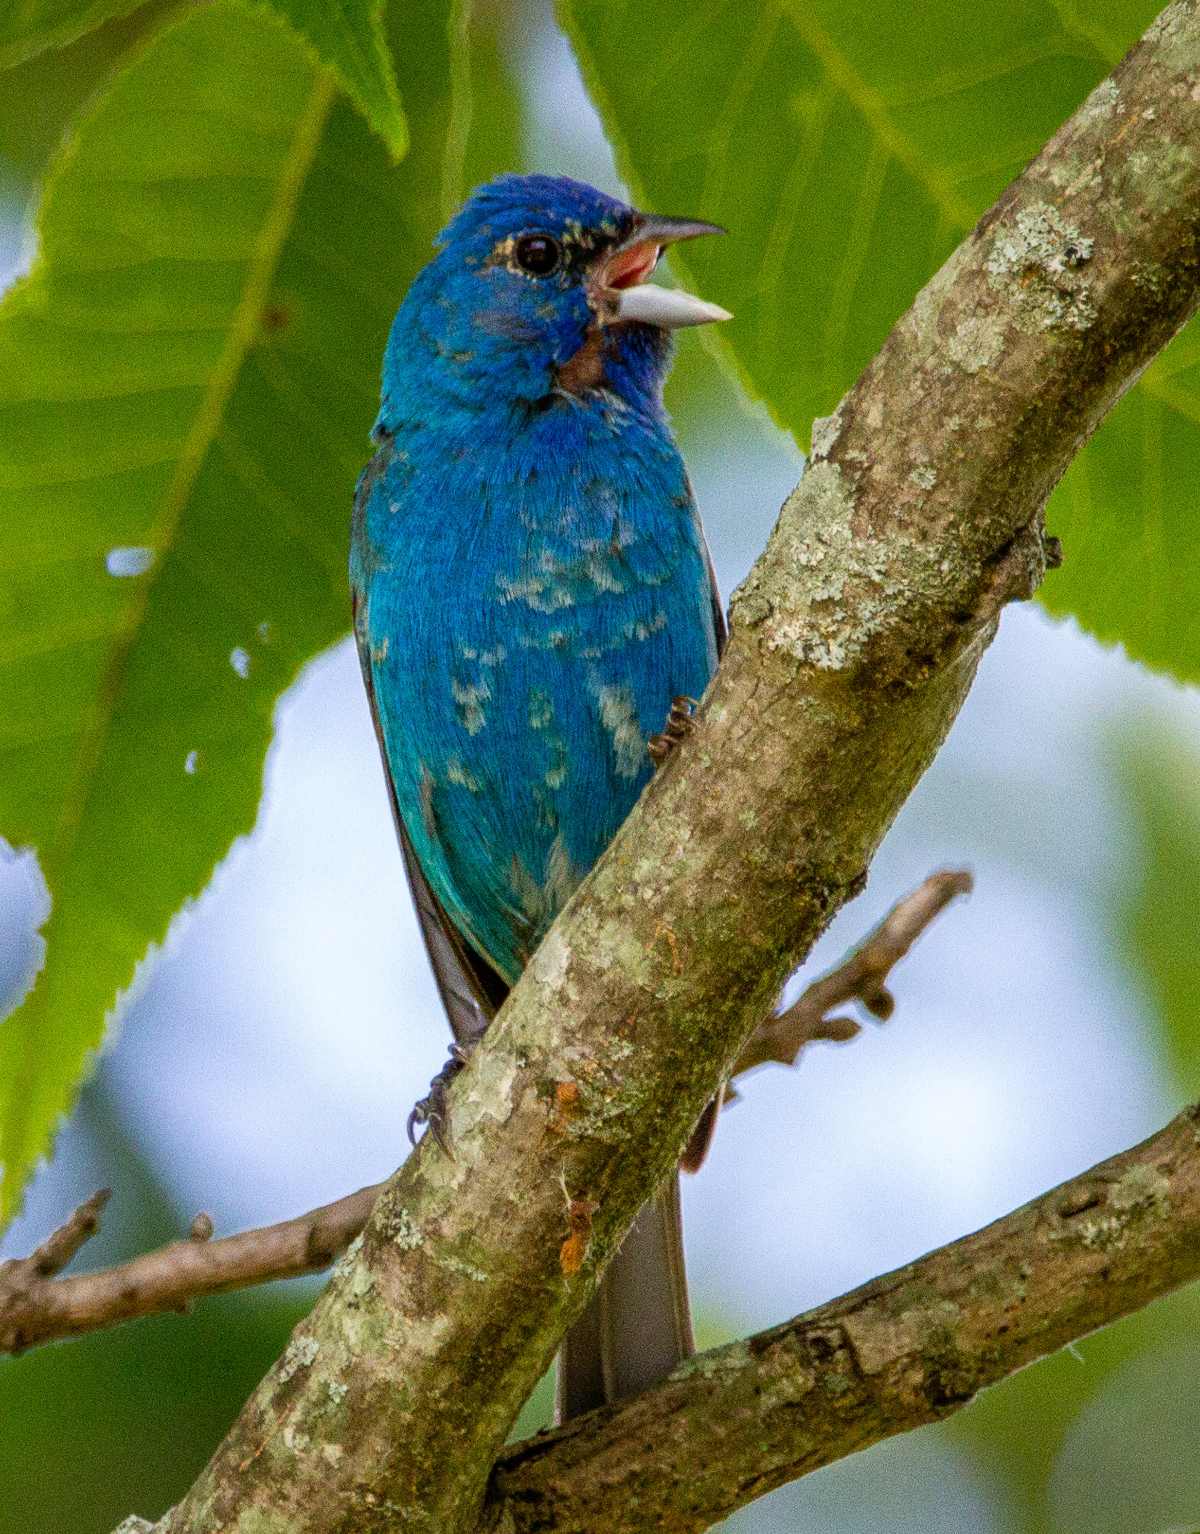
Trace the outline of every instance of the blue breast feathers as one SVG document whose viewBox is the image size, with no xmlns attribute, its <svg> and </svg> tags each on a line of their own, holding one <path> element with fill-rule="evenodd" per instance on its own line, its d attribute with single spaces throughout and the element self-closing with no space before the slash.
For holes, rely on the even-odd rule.
<svg viewBox="0 0 1200 1534">
<path fill-rule="evenodd" d="M 662 729 L 672 696 L 702 694 L 717 663 L 711 587 L 699 525 L 682 464 L 656 403 L 638 409 L 611 392 L 551 397 L 542 408 L 490 422 L 488 410 L 408 409 L 392 430 L 383 422 L 380 449 L 360 484 L 352 565 L 360 634 L 399 812 L 426 877 L 450 919 L 505 980 L 513 983 L 549 924 L 618 829 L 648 778 L 647 737 Z"/>
</svg>

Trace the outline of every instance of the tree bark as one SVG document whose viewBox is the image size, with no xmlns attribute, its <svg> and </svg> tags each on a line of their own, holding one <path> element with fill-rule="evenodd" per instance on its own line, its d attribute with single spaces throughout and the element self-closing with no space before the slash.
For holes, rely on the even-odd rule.
<svg viewBox="0 0 1200 1534">
<path fill-rule="evenodd" d="M 1116 399 L 1196 308 L 1200 289 L 1200 25 L 1196 0 L 1178 0 L 998 202 L 926 287 L 833 416 L 815 424 L 811 463 L 732 608 L 733 635 L 692 737 L 651 784 L 620 834 L 547 937 L 452 1093 L 450 1158 L 427 1138 L 386 1188 L 365 1231 L 167 1525 L 173 1533 L 309 1534 L 394 1527 L 450 1534 L 478 1526 L 489 1473 L 516 1414 L 648 1192 L 671 1171 L 694 1123 L 792 969 L 864 875 L 876 846 L 956 716 L 1005 601 L 1032 594 L 1045 568 L 1042 507 L 1068 462 Z"/>
</svg>

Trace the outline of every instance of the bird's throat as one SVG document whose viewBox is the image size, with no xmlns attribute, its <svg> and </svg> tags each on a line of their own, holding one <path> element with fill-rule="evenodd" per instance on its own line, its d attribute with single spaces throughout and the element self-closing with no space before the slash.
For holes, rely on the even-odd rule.
<svg viewBox="0 0 1200 1534">
<path fill-rule="evenodd" d="M 567 361 L 557 369 L 556 384 L 558 388 L 576 396 L 582 396 L 605 386 L 605 352 L 606 332 L 600 324 L 593 324 L 588 328 L 583 343 Z"/>
</svg>

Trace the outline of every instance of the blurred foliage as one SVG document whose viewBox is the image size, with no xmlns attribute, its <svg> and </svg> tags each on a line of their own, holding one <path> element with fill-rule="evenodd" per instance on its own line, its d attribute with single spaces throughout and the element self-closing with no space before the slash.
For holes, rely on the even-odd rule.
<svg viewBox="0 0 1200 1534">
<path fill-rule="evenodd" d="M 329 69 L 398 158 L 407 146 L 407 130 L 399 99 L 392 62 L 383 26 L 383 0 L 356 0 L 351 5 L 328 4 L 326 0 L 256 0 L 260 6 L 271 6 L 308 44 L 316 60 Z M 79 41 L 112 20 L 122 20 L 141 6 L 142 0 L 23 0 L 0 14 L 0 68 L 21 64 L 51 48 Z"/>
<path fill-rule="evenodd" d="M 1200 1289 L 1193 1285 L 1041 1361 L 987 1391 L 945 1425 L 949 1440 L 971 1448 L 988 1469 L 1001 1475 L 1022 1517 L 1018 1534 L 1077 1534 L 1080 1529 L 1096 1530 L 1096 1523 L 1078 1516 L 1088 1496 L 1087 1478 L 1095 1482 L 1098 1467 L 1092 1465 L 1072 1496 L 1055 1495 L 1055 1477 L 1064 1450 L 1082 1414 L 1094 1408 L 1110 1412 L 1119 1404 L 1135 1419 L 1150 1410 L 1162 1387 L 1162 1369 L 1133 1393 L 1126 1387 L 1116 1401 L 1109 1393 L 1125 1366 L 1155 1349 L 1177 1350 L 1200 1329 Z M 1161 1526 L 1152 1506 L 1156 1478 L 1152 1471 L 1143 1485 L 1127 1476 L 1119 1481 L 1122 1499 L 1115 1528 L 1125 1534 L 1150 1534 Z M 1179 1394 L 1173 1406 L 1184 1432 L 1200 1443 L 1200 1397 L 1193 1391 Z M 1192 1509 L 1200 1507 L 1200 1455 L 1179 1468 Z M 1142 1452 L 1153 1458 L 1153 1445 L 1142 1441 Z"/>
<path fill-rule="evenodd" d="M 169 1315 L 45 1348 L 0 1364 L 0 1534 L 105 1534 L 132 1511 L 156 1517 L 184 1492 L 309 1305 L 305 1286 L 279 1286 L 200 1302 L 186 1319 Z M 88 1140 L 118 1191 L 104 1221 L 104 1232 L 85 1249 L 76 1267 L 119 1260 L 178 1237 L 186 1223 L 129 1140 L 103 1089 L 86 1092 L 73 1133 Z"/>
<path fill-rule="evenodd" d="M 0 191 L 24 201 L 34 180 L 40 176 L 50 156 L 83 103 L 100 87 L 131 50 L 181 7 L 185 0 L 154 0 L 130 16 L 123 17 L 93 31 L 67 48 L 40 53 L 4 72 L 0 92 Z"/>
<path fill-rule="evenodd" d="M 1127 967 L 1148 990 L 1165 1057 L 1173 1071 L 1180 1095 L 1192 1102 L 1200 1097 L 1200 780 L 1200 760 L 1193 746 L 1158 720 L 1146 719 L 1119 740 L 1115 766 L 1132 825 L 1134 852 L 1127 864 L 1128 879 L 1114 897 L 1113 930 L 1121 935 Z"/>
<path fill-rule="evenodd" d="M 49 48 L 71 44 L 86 34 L 112 20 L 123 18 L 140 4 L 140 0 L 23 0 L 20 4 L 10 5 L 0 17 L 0 69 L 22 63 Z"/>
<path fill-rule="evenodd" d="M 697 7 L 685 0 L 642 6 L 627 0 L 560 0 L 559 8 L 626 179 L 643 206 L 702 214 L 728 226 L 735 237 L 683 247 L 672 257 L 687 285 L 730 308 L 737 319 L 715 337 L 748 388 L 804 446 L 813 417 L 830 413 L 920 288 L 1000 192 L 1135 41 L 1160 9 L 1159 0 L 1101 0 L 1085 6 L 1032 0 L 973 8 L 968 25 L 957 0 L 920 7 L 835 0 L 775 0 L 751 12 L 733 0 Z M 1049 523 L 1065 544 L 1066 563 L 1046 581 L 1044 600 L 1055 614 L 1073 614 L 1100 639 L 1122 642 L 1132 656 L 1188 680 L 1200 679 L 1200 563 L 1193 556 L 1195 491 L 1200 471 L 1200 323 L 1194 322 L 1145 374 L 1078 459 L 1050 504 Z"/>
<path fill-rule="evenodd" d="M 450 0 L 449 15 L 450 116 L 445 128 L 438 225 L 445 224 L 474 188 L 501 172 L 522 166 L 525 109 L 506 47 L 515 12 L 507 1 L 483 3 L 479 0 Z M 417 265 L 423 264 L 431 252 L 429 244 L 412 252 Z M 393 308 L 400 300 L 393 293 Z"/>
</svg>

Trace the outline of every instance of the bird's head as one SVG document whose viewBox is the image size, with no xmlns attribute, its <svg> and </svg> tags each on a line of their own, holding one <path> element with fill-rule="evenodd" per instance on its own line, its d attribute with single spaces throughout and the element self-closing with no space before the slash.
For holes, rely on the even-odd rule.
<svg viewBox="0 0 1200 1534">
<path fill-rule="evenodd" d="M 529 404 L 605 390 L 635 404 L 638 395 L 657 400 L 669 355 L 669 331 L 730 317 L 725 310 L 685 293 L 648 283 L 666 245 L 722 230 L 701 220 L 643 214 L 581 182 L 561 177 L 505 175 L 478 189 L 443 231 L 438 254 L 416 278 L 397 317 L 385 362 L 382 425 L 389 426 L 433 395 L 468 404 Z"/>
</svg>

